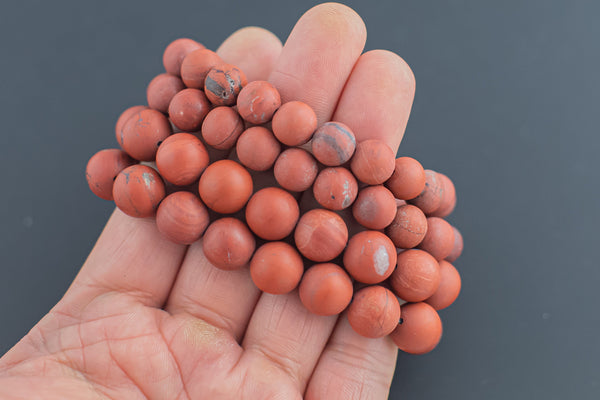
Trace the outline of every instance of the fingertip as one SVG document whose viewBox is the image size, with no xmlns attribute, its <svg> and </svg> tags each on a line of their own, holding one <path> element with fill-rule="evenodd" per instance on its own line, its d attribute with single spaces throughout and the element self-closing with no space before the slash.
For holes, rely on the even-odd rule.
<svg viewBox="0 0 600 400">
<path fill-rule="evenodd" d="M 358 140 L 376 139 L 383 140 L 396 152 L 404 133 L 412 106 L 415 90 L 415 76 L 405 60 L 391 51 L 378 49 L 369 51 L 361 55 L 355 65 L 342 93 L 333 118 L 346 123 L 354 132 Z"/>
<path fill-rule="evenodd" d="M 266 29 L 254 26 L 249 26 L 237 30 L 228 37 L 217 50 L 217 54 L 225 61 L 235 65 L 244 71 L 248 81 L 261 80 L 267 79 L 280 55 L 282 48 L 281 40 L 274 34 Z"/>
<path fill-rule="evenodd" d="M 350 35 L 357 38 L 361 38 L 365 43 L 367 32 L 366 25 L 358 13 L 348 6 L 340 3 L 332 2 L 328 2 L 317 5 L 306 11 L 299 21 L 299 22 L 305 18 L 310 20 L 314 19 L 315 23 L 321 26 L 327 26 L 333 32 L 343 37 Z"/>
<path fill-rule="evenodd" d="M 316 113 L 319 125 L 330 120 L 345 83 L 356 61 L 363 50 L 366 40 L 366 27 L 360 16 L 352 9 L 344 5 L 336 3 L 326 3 L 315 6 L 304 13 L 295 25 L 284 46 L 280 58 L 268 80 L 280 91 L 282 102 L 294 100 L 302 101 L 310 105 Z"/>
<path fill-rule="evenodd" d="M 233 44 L 237 44 L 241 41 L 249 43 L 259 40 L 264 41 L 262 44 L 268 46 L 279 47 L 283 46 L 281 41 L 275 34 L 264 28 L 256 26 L 247 26 L 239 29 L 234 32 L 221 44 L 217 50 L 218 53 L 230 51 Z"/>
<path fill-rule="evenodd" d="M 373 58 L 373 61 L 381 64 L 385 67 L 389 67 L 392 72 L 396 74 L 396 80 L 403 83 L 403 86 L 408 93 L 414 94 L 416 83 L 414 74 L 408 63 L 401 57 L 397 54 L 391 51 L 383 49 L 376 49 L 363 53 L 364 58 Z"/>
</svg>

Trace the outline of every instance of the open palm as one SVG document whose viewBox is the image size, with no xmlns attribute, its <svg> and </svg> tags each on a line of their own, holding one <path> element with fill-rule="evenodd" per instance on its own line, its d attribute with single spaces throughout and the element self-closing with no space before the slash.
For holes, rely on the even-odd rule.
<svg viewBox="0 0 600 400">
<path fill-rule="evenodd" d="M 204 258 L 201 242 L 188 246 L 175 245 L 162 238 L 152 220 L 133 219 L 116 210 L 75 280 L 61 301 L 12 349 L 0 361 L 0 398 L 93 399 L 379 399 L 387 397 L 395 365 L 397 350 L 389 338 L 366 339 L 355 334 L 344 317 L 322 317 L 311 314 L 301 305 L 297 292 L 279 296 L 261 293 L 252 283 L 247 269 L 227 272 L 216 269 Z M 408 66 L 395 54 L 380 49 L 362 54 L 367 32 L 360 17 L 350 9 L 338 4 L 323 4 L 310 10 L 300 19 L 283 47 L 275 36 L 261 28 L 244 28 L 228 38 L 217 51 L 222 58 L 244 70 L 249 80 L 267 79 L 278 88 L 284 101 L 301 100 L 314 107 L 320 124 L 329 120 L 341 121 L 353 129 L 358 141 L 373 138 L 384 140 L 394 149 L 398 148 L 409 114 L 414 92 L 414 78 Z"/>
</svg>

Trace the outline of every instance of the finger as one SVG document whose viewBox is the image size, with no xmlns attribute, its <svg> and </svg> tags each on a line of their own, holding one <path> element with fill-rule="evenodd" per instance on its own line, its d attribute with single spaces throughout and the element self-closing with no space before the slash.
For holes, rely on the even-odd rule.
<svg viewBox="0 0 600 400">
<path fill-rule="evenodd" d="M 320 125 L 330 119 L 346 81 L 356 60 L 363 50 L 366 39 L 366 28 L 361 18 L 351 9 L 339 4 L 327 3 L 316 6 L 305 13 L 295 26 L 286 42 L 280 57 L 268 80 L 279 90 L 283 102 L 298 100 L 308 104 L 315 110 Z"/>
<path fill-rule="evenodd" d="M 352 9 L 339 4 L 327 3 L 315 7 L 305 13 L 295 26 L 269 79 L 281 93 L 283 101 L 300 100 L 313 107 L 321 123 L 330 119 L 349 74 L 364 46 L 366 33 L 363 21 Z M 267 359 L 293 377 L 298 386 L 298 390 L 302 392 L 335 324 L 336 317 L 322 317 L 311 314 L 301 304 L 296 290 L 289 294 L 277 296 L 262 294 L 249 324 L 243 344 L 245 361 L 260 363 Z"/>
<path fill-rule="evenodd" d="M 167 240 L 158 232 L 154 219 L 147 218 L 141 219 L 129 217 L 116 208 L 84 265 L 66 294 L 62 303 L 68 306 L 75 313 L 97 297 L 108 292 L 117 292 L 131 295 L 138 299 L 145 305 L 159 307 L 163 305 L 167 297 L 186 250 L 186 246 L 175 244 Z"/>
<path fill-rule="evenodd" d="M 274 34 L 267 30 L 259 27 L 244 27 L 230 35 L 217 50 L 217 54 L 224 60 L 235 65 L 244 72 L 249 82 L 257 80 L 265 80 L 271 72 L 281 52 L 282 46 L 281 42 Z"/>
<path fill-rule="evenodd" d="M 172 313 L 188 313 L 228 332 L 240 341 L 260 293 L 253 283 L 247 268 L 236 271 L 223 271 L 216 268 L 207 260 L 202 251 L 202 240 L 191 245 L 185 258 L 166 306 L 166 310 Z M 281 42 L 270 32 L 261 28 L 250 27 L 241 29 L 230 36 L 218 49 L 218 53 L 226 62 L 237 65 L 243 70 L 249 79 L 265 80 L 281 51 Z"/>
<path fill-rule="evenodd" d="M 373 139 L 384 140 L 396 153 L 402 139 L 408 120 L 413 101 L 415 90 L 415 81 L 413 73 L 404 60 L 394 53 L 383 50 L 374 50 L 361 55 L 353 70 L 341 96 L 332 120 L 342 121 L 354 131 L 358 141 Z"/>
<path fill-rule="evenodd" d="M 363 54 L 357 62 L 342 94 L 333 118 L 346 124 L 353 130 L 358 141 L 369 139 L 377 139 L 385 141 L 394 151 L 398 149 L 409 115 L 414 95 L 415 81 L 410 68 L 400 57 L 393 53 L 381 50 L 375 50 Z M 313 374 L 307 390 L 307 398 L 366 398 L 376 393 L 372 398 L 386 398 L 394 371 L 397 349 L 389 339 L 367 339 L 359 336 L 350 328 L 346 317 L 342 317 Z"/>
<path fill-rule="evenodd" d="M 254 363 L 259 364 L 266 359 L 289 375 L 297 385 L 298 390 L 302 393 L 337 320 L 337 316 L 318 316 L 310 313 L 302 304 L 296 291 L 286 295 L 277 295 L 263 294 L 260 299 L 252 318 L 242 345 L 245 350 L 243 358 L 251 365 Z"/>
<path fill-rule="evenodd" d="M 321 357 L 315 369 L 305 394 L 305 400 L 320 399 L 338 400 L 353 399 L 387 399 L 395 367 L 397 355 L 397 348 L 389 337 L 374 339 L 365 338 L 355 333 L 348 322 L 346 315 L 340 318 L 332 336 Z"/>
</svg>

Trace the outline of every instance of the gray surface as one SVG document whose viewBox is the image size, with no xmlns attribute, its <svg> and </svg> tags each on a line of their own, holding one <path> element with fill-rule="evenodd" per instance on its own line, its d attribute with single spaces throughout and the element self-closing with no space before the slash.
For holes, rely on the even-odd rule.
<svg viewBox="0 0 600 400">
<path fill-rule="evenodd" d="M 420 399 L 448 398 L 453 399 L 595 399 L 600 397 L 600 330 L 597 253 L 599 140 L 597 120 L 600 103 L 599 2 L 537 1 L 411 1 L 349 2 L 364 17 L 369 33 L 367 49 L 384 48 L 400 53 L 412 67 L 417 79 L 417 96 L 401 153 L 416 157 L 427 167 L 445 172 L 455 180 L 461 199 L 452 220 L 465 234 L 467 248 L 457 265 L 463 276 L 463 293 L 455 305 L 441 314 L 446 328 L 440 348 L 425 356 L 400 356 L 391 398 Z M 145 84 L 162 69 L 160 55 L 166 43 L 179 36 L 195 37 L 213 49 L 234 29 L 250 24 L 264 26 L 284 38 L 309 3 L 253 1 L 241 7 L 225 2 L 114 2 L 61 2 L 39 1 L 0 4 L 0 110 L 3 144 L 0 148 L 0 174 L 3 183 L 0 213 L 0 353 L 7 351 L 59 299 L 87 255 L 112 208 L 109 203 L 95 198 L 86 186 L 83 171 L 88 158 L 99 149 L 114 146 L 113 125 L 121 109 L 144 101 Z"/>
</svg>

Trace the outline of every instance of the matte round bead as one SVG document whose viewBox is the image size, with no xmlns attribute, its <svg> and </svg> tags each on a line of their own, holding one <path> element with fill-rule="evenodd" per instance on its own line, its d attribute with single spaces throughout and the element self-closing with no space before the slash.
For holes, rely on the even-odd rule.
<svg viewBox="0 0 600 400">
<path fill-rule="evenodd" d="M 188 185 L 198 180 L 200 176 L 209 163 L 209 156 L 205 147 L 197 137 L 188 133 L 177 133 L 166 138 L 158 149 L 156 157 L 156 162 L 158 170 L 164 179 L 178 186 Z"/>
<path fill-rule="evenodd" d="M 163 64 L 166 72 L 172 75 L 180 76 L 181 65 L 186 55 L 195 50 L 204 48 L 203 45 L 191 39 L 185 38 L 179 38 L 170 43 L 166 48 L 163 54 Z"/>
<path fill-rule="evenodd" d="M 266 240 L 280 240 L 290 235 L 294 229 L 299 217 L 299 207 L 295 198 L 289 193 L 279 188 L 273 187 L 269 187 L 257 191 L 249 200 L 245 211 L 246 220 L 251 230 L 258 236 Z"/>
<path fill-rule="evenodd" d="M 317 129 L 313 136 L 311 144 L 313 154 L 318 161 L 327 166 L 338 166 L 347 162 L 354 154 L 356 146 L 356 142 L 355 135 L 348 126 L 340 122 L 327 122 Z"/>
<path fill-rule="evenodd" d="M 298 285 L 304 272 L 304 267 L 302 259 L 300 255 L 294 247 L 284 242 L 267 242 L 256 250 L 250 263 L 250 272 L 253 281 L 258 288 L 263 291 L 272 294 L 283 294 L 293 291 Z"/>
<path fill-rule="evenodd" d="M 388 278 L 392 273 L 396 265 L 397 256 L 397 252 L 391 240 L 384 234 L 378 231 L 363 231 L 354 235 L 349 241 L 343 257 L 343 262 L 345 268 L 353 278 L 362 283 L 373 284 L 381 282 Z"/>
<path fill-rule="evenodd" d="M 302 215 L 296 227 L 294 237 L 296 246 L 301 253 L 307 258 L 313 261 L 319 262 L 323 262 L 331 260 L 341 254 L 345 247 L 348 239 L 348 229 L 343 219 L 338 215 L 332 211 L 321 209 L 313 209 Z"/>
<path fill-rule="evenodd" d="M 181 66 L 181 77 L 184 83 L 188 88 L 203 89 L 204 87 L 206 77 L 211 69 L 217 65 L 224 63 L 219 56 L 214 52 L 205 48 L 195 50 L 187 54 L 183 60 Z"/>
<path fill-rule="evenodd" d="M 197 89 L 184 89 L 176 94 L 170 102 L 168 111 L 171 122 L 182 131 L 193 132 L 199 131 L 205 118 L 211 109 L 212 106 L 202 91 Z"/>
<path fill-rule="evenodd" d="M 211 69 L 208 73 L 205 80 L 204 91 L 211 103 L 218 106 L 228 106 L 235 105 L 240 91 L 247 83 L 247 79 L 244 73 L 236 66 L 229 64 L 219 64 Z"/>
<path fill-rule="evenodd" d="M 352 158 L 350 166 L 352 171 L 358 180 L 371 185 L 375 185 L 382 184 L 392 176 L 395 168 L 395 156 L 393 151 L 387 144 L 382 141 L 374 139 L 370 139 L 359 143 L 356 148 L 355 154 Z"/>
<path fill-rule="evenodd" d="M 332 210 L 341 210 L 347 208 L 352 205 L 356 198 L 358 193 L 358 183 L 350 171 L 342 167 L 324 168 L 317 176 L 313 186 L 313 194 L 318 203 L 325 208 Z"/>
<path fill-rule="evenodd" d="M 144 109 L 134 114 L 126 123 L 122 130 L 122 147 L 132 158 L 142 161 L 154 161 L 158 147 L 172 132 L 170 123 L 165 115 L 158 111 L 151 109 Z"/>
<path fill-rule="evenodd" d="M 401 316 L 401 309 L 398 301 L 395 295 L 389 290 L 381 286 L 376 285 L 363 288 L 356 292 L 347 312 L 348 320 L 354 331 L 360 335 L 369 338 L 378 338 L 386 336 L 392 332 L 397 326 Z"/>
<path fill-rule="evenodd" d="M 299 148 L 289 148 L 281 153 L 277 159 L 274 166 L 274 175 L 279 185 L 288 190 L 296 192 L 303 192 L 311 187 L 318 173 L 318 166 L 317 162 L 309 152 Z"/>
<path fill-rule="evenodd" d="M 448 222 L 441 218 L 435 217 L 427 218 L 427 231 L 422 241 L 419 245 L 419 248 L 426 251 L 438 260 L 442 260 L 450 255 L 454 246 L 454 233 L 452 227 Z"/>
<path fill-rule="evenodd" d="M 395 160 L 395 167 L 392 176 L 386 181 L 385 186 L 393 192 L 395 198 L 407 200 L 417 197 L 424 189 L 426 179 L 425 172 L 421 164 L 413 158 L 409 157 L 400 157 Z"/>
<path fill-rule="evenodd" d="M 113 188 L 113 196 L 116 206 L 122 211 L 129 216 L 142 218 L 154 216 L 158 206 L 165 196 L 165 186 L 158 172 L 152 168 L 144 165 L 133 165 L 122 170 L 115 180 Z"/>
<path fill-rule="evenodd" d="M 449 307 L 457 298 L 461 289 L 461 281 L 460 274 L 452 264 L 447 261 L 443 260 L 439 261 L 440 271 L 440 284 L 437 290 L 432 296 L 425 300 L 425 302 L 432 306 L 434 309 L 439 310 Z"/>
<path fill-rule="evenodd" d="M 453 248 L 451 252 L 446 258 L 446 260 L 452 263 L 458 259 L 462 253 L 464 245 L 462 234 L 460 232 L 457 228 L 453 226 L 454 240 Z"/>
<path fill-rule="evenodd" d="M 348 305 L 352 299 L 353 289 L 352 282 L 344 270 L 335 264 L 331 263 L 317 264 L 309 268 L 304 274 L 299 287 L 299 295 L 302 303 L 311 313 L 323 316 L 336 315 L 342 312 Z"/>
<path fill-rule="evenodd" d="M 242 209 L 252 194 L 253 188 L 253 184 L 251 176 L 244 167 L 232 160 L 220 160 L 211 164 L 206 168 L 199 181 L 199 194 L 204 203 L 211 209 L 219 213 L 226 214 L 234 213 Z"/>
<path fill-rule="evenodd" d="M 447 176 L 443 174 L 438 172 L 437 175 L 441 182 L 442 190 L 442 195 L 441 202 L 439 208 L 430 214 L 430 216 L 443 218 L 451 214 L 455 208 L 457 200 L 455 187 L 452 181 Z"/>
<path fill-rule="evenodd" d="M 244 123 L 241 117 L 233 108 L 223 106 L 215 108 L 208 113 L 202 125 L 202 136 L 206 143 L 216 149 L 225 150 L 232 148 L 236 143 L 239 137 L 244 130 Z"/>
<path fill-rule="evenodd" d="M 253 124 L 263 124 L 271 121 L 274 113 L 281 105 L 281 101 L 280 94 L 274 86 L 265 81 L 254 81 L 247 84 L 240 92 L 238 96 L 237 103 L 238 111 L 243 119 Z"/>
<path fill-rule="evenodd" d="M 425 170 L 426 182 L 423 191 L 415 198 L 409 200 L 410 203 L 418 207 L 427 215 L 428 215 L 436 211 L 440 206 L 442 202 L 443 188 L 441 181 L 436 172 L 432 170 Z"/>
<path fill-rule="evenodd" d="M 119 145 L 122 149 L 122 130 L 125 125 L 132 116 L 143 110 L 148 109 L 148 106 L 139 105 L 137 106 L 133 106 L 128 108 L 121 113 L 116 123 L 115 128 L 115 133 L 116 139 Z"/>
<path fill-rule="evenodd" d="M 397 209 L 395 197 L 388 189 L 380 185 L 375 186 L 370 186 L 363 189 L 359 192 L 356 200 L 353 205 L 352 211 L 353 215 L 357 222 L 368 229 L 377 230 L 383 229 L 392 223 L 395 217 Z"/>
<path fill-rule="evenodd" d="M 275 162 L 281 151 L 281 146 L 270 130 L 261 126 L 255 126 L 247 129 L 240 135 L 236 144 L 236 153 L 241 163 L 248 168 L 257 171 L 265 171 L 271 168 Z"/>
<path fill-rule="evenodd" d="M 418 207 L 411 205 L 404 205 L 397 208 L 395 217 L 390 225 L 386 229 L 386 233 L 393 242 L 396 247 L 404 249 L 408 249 L 416 247 L 421 243 L 427 232 L 427 218 L 423 212 Z"/>
<path fill-rule="evenodd" d="M 112 195 L 114 181 L 119 173 L 127 167 L 137 163 L 123 151 L 118 149 L 106 149 L 98 152 L 91 157 L 86 166 L 86 178 L 91 191 L 97 196 L 106 200 L 113 200 L 113 193 Z"/>
<path fill-rule="evenodd" d="M 401 308 L 401 322 L 390 335 L 392 340 L 400 350 L 412 354 L 424 354 L 429 352 L 435 348 L 441 339 L 442 333 L 442 322 L 436 310 L 426 303 L 416 303 L 412 304 L 404 304 Z"/>
<path fill-rule="evenodd" d="M 156 220 L 157 229 L 168 239 L 174 243 L 183 244 L 192 244 L 201 238 L 209 223 L 209 217 L 208 210 L 197 196 L 192 193 L 185 191 L 180 191 L 171 194 L 164 198 L 157 209 Z"/>
<path fill-rule="evenodd" d="M 275 135 L 280 142 L 288 146 L 297 146 L 308 142 L 311 138 L 317 127 L 317 118 L 313 109 L 305 103 L 300 101 L 291 101 L 282 105 L 273 116 L 272 121 L 272 128 Z"/>
<path fill-rule="evenodd" d="M 184 84 L 179 77 L 167 74 L 161 74 L 152 79 L 147 88 L 147 101 L 150 108 L 157 110 L 163 113 L 167 113 L 168 111 L 169 105 L 173 97 L 179 92 L 185 88 Z"/>
<path fill-rule="evenodd" d="M 210 224 L 205 233 L 203 239 L 203 252 L 207 259 L 216 267 L 223 270 L 235 270 L 244 267 L 250 260 L 254 252 L 256 244 L 254 237 L 248 228 L 243 222 L 236 218 L 227 217 L 219 219 Z"/>
<path fill-rule="evenodd" d="M 397 257 L 397 266 L 391 276 L 389 281 L 395 293 L 402 299 L 409 302 L 418 302 L 426 299 L 435 293 L 440 283 L 440 274 L 438 262 L 429 254 L 423 250 L 413 249 L 400 252 Z"/>
</svg>

